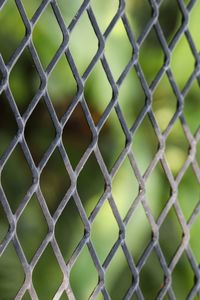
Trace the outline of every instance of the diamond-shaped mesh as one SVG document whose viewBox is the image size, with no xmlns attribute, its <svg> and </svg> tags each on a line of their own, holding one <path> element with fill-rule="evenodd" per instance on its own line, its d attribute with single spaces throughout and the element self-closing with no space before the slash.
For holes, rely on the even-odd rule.
<svg viewBox="0 0 200 300">
<path fill-rule="evenodd" d="M 200 77 L 199 0 L 37 0 L 0 0 L 0 177 L 0 299 L 80 299 L 199 299 L 200 295 L 200 149 L 200 108 L 199 93 Z"/>
</svg>

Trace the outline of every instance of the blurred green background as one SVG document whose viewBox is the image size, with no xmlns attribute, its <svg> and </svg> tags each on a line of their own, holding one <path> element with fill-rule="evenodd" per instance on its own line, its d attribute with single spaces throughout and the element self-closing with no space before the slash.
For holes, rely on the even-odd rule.
<svg viewBox="0 0 200 300">
<path fill-rule="evenodd" d="M 13 213 L 15 213 L 32 182 L 32 175 L 19 143 L 1 171 L 1 183 Z M 20 113 L 23 114 L 40 86 L 40 79 L 28 48 L 26 48 L 12 69 L 9 75 L 9 85 Z M 30 262 L 48 231 L 48 226 L 35 194 L 23 212 L 18 222 L 16 232 L 27 259 Z M 42 98 L 25 125 L 25 137 L 35 163 L 38 164 L 54 138 L 56 133 L 47 108 Z M 53 214 L 70 186 L 70 179 L 57 147 L 41 174 L 40 186 L 51 214 Z M 48 78 L 48 92 L 59 120 L 77 94 L 77 85 L 64 53 Z M 33 29 L 32 40 L 45 70 L 62 42 L 62 33 L 49 3 Z M 69 48 L 79 72 L 82 76 L 98 49 L 98 40 L 85 11 L 70 35 Z M 14 0 L 8 0 L 0 11 L 0 52 L 5 63 L 9 63 L 11 57 L 25 34 L 25 28 Z M 55 228 L 55 236 L 63 256 L 67 263 L 84 233 L 84 226 L 72 197 L 59 218 Z M 72 114 L 64 129 L 62 139 L 73 168 L 77 166 L 78 162 L 92 140 L 92 135 L 80 104 L 79 104 Z M 62 281 L 62 274 L 50 244 L 49 244 L 33 271 L 33 283 L 40 300 L 52 299 Z M 99 59 L 85 83 L 84 96 L 96 125 L 112 97 L 112 89 Z M 77 179 L 77 190 L 88 218 L 104 191 L 105 181 L 93 152 Z M 92 224 L 91 241 L 102 264 L 119 235 L 119 228 L 107 199 Z M 132 49 L 122 21 L 119 20 L 107 39 L 104 53 L 115 80 L 117 80 L 132 56 Z M 13 300 L 24 280 L 24 272 L 11 241 L 0 259 L 0 300 Z M 118 101 L 128 127 L 131 128 L 145 104 L 145 95 L 133 66 L 120 88 Z M 139 191 L 139 184 L 127 157 L 112 181 L 112 195 L 123 220 Z M 86 245 L 70 272 L 70 282 L 76 298 L 82 300 L 87 299 L 98 282 L 98 274 Z M 109 171 L 124 148 L 126 140 L 114 108 L 99 134 L 98 145 Z M 133 136 L 132 149 L 142 176 L 144 174 L 159 148 L 159 141 L 147 114 Z M 139 203 L 126 228 L 126 243 L 136 265 L 151 239 L 152 231 L 141 202 Z M 120 247 L 106 271 L 105 285 L 112 299 L 122 299 L 132 282 L 132 276 L 122 249 Z M 161 132 L 165 131 L 177 108 L 177 100 L 165 73 L 153 93 L 152 110 Z M 160 161 L 146 181 L 146 200 L 156 221 L 170 197 L 171 193 L 170 185 Z M 187 158 L 189 147 L 181 122 L 178 118 L 166 141 L 165 156 L 172 173 L 176 177 Z M 142 45 L 139 54 L 139 62 L 149 85 L 164 63 L 164 54 L 154 29 L 152 29 Z M 181 91 L 195 68 L 195 60 L 185 36 L 183 34 L 172 53 L 170 66 L 178 87 Z M 160 230 L 159 242 L 168 265 L 181 242 L 183 231 L 172 206 Z M 187 221 L 200 199 L 200 190 L 199 181 L 190 164 L 179 185 L 177 200 Z M 149 257 L 140 274 L 140 286 L 146 300 L 154 299 L 163 282 L 164 274 L 154 250 Z M 182 15 L 176 0 L 164 0 L 160 6 L 159 21 L 168 45 L 182 24 Z M 137 40 L 151 19 L 151 8 L 148 1 L 140 0 L 126 0 L 126 13 L 130 26 Z M 195 278 L 187 256 L 183 253 L 172 274 L 172 287 L 177 299 L 185 299 L 193 285 Z M 0 96 L 0 157 L 3 155 L 17 131 L 17 125 L 4 91 Z M 194 136 L 199 129 L 200 111 L 199 83 L 195 79 L 185 99 L 183 113 L 190 131 Z M 91 5 L 100 29 L 103 34 L 118 9 L 119 0 L 91 0 Z M 69 25 L 83 0 L 56 0 L 66 25 Z M 198 51 L 200 50 L 199 20 L 200 2 L 197 0 L 190 14 L 188 27 Z M 200 228 L 200 214 L 191 228 L 190 237 L 190 245 L 197 262 L 200 263 L 200 242 L 198 237 Z M 0 243 L 4 240 L 10 225 L 0 203 Z M 22 0 L 27 16 L 31 19 L 42 0 Z M 196 159 L 200 166 L 200 141 L 197 146 Z M 31 299 L 27 292 L 23 299 Z M 104 299 L 100 293 L 97 300 Z M 60 299 L 67 299 L 65 294 Z M 130 299 L 138 299 L 135 295 Z"/>
</svg>

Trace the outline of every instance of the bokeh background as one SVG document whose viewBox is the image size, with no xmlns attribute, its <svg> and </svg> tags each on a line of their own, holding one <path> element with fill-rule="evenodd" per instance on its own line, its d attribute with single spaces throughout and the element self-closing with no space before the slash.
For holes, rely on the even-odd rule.
<svg viewBox="0 0 200 300">
<path fill-rule="evenodd" d="M 1 172 L 1 183 L 13 213 L 17 211 L 19 205 L 32 183 L 32 176 L 20 145 L 17 145 Z M 20 113 L 23 114 L 40 86 L 40 79 L 28 48 L 26 48 L 14 66 L 9 75 L 10 88 Z M 36 196 L 33 196 L 19 219 L 16 232 L 28 261 L 32 259 L 40 244 L 48 232 L 48 227 Z M 55 129 L 43 99 L 41 99 L 26 124 L 25 137 L 36 166 L 55 137 Z M 52 216 L 70 186 L 70 179 L 57 148 L 50 158 L 41 175 L 40 182 L 42 191 Z M 77 94 L 77 85 L 64 53 L 48 78 L 48 92 L 59 120 Z M 62 42 L 62 34 L 50 4 L 49 4 L 34 28 L 32 40 L 45 70 Z M 25 35 L 25 29 L 14 0 L 8 0 L 0 11 L 0 52 L 5 63 L 8 64 L 15 50 Z M 98 49 L 98 41 L 85 11 L 70 36 L 69 48 L 79 73 L 83 74 Z M 72 197 L 67 205 L 56 224 L 55 235 L 63 256 L 67 262 L 84 234 L 84 226 Z M 81 107 L 79 104 L 67 123 L 63 132 L 63 142 L 67 153 L 74 168 L 91 142 L 92 135 Z M 89 76 L 85 84 L 84 96 L 96 125 L 112 97 L 112 90 L 100 60 Z M 62 274 L 52 249 L 48 245 L 33 272 L 33 283 L 40 299 L 52 299 L 62 280 Z M 77 189 L 88 217 L 104 191 L 105 181 L 93 153 L 77 179 Z M 92 225 L 91 239 L 102 264 L 118 237 L 119 229 L 107 200 Z M 13 300 L 24 280 L 24 272 L 11 241 L 0 259 L 0 300 Z M 115 80 L 117 80 L 132 56 L 132 48 L 121 20 L 119 20 L 106 41 L 105 55 Z M 131 128 L 145 104 L 145 94 L 133 67 L 120 87 L 118 100 L 128 127 Z M 113 180 L 112 195 L 123 219 L 139 191 L 139 184 L 127 157 Z M 132 149 L 140 171 L 143 175 L 158 150 L 159 142 L 149 117 L 147 115 L 133 136 Z M 70 280 L 75 296 L 81 300 L 87 299 L 98 281 L 98 275 L 86 245 L 72 268 Z M 98 143 L 102 155 L 110 171 L 125 145 L 125 137 L 114 109 L 100 132 Z M 127 226 L 126 241 L 136 265 L 152 236 L 151 227 L 140 203 Z M 152 109 L 160 129 L 163 133 L 177 109 L 177 99 L 165 74 L 153 93 Z M 171 194 L 170 184 L 160 162 L 159 162 L 146 183 L 146 199 L 156 221 Z M 106 287 L 112 299 L 122 299 L 133 280 L 122 250 L 119 248 L 106 273 Z M 178 118 L 166 141 L 165 156 L 172 173 L 175 178 L 188 157 L 189 143 Z M 164 63 L 164 52 L 153 28 L 140 48 L 139 62 L 149 85 Z M 195 61 L 185 36 L 183 34 L 171 55 L 170 66 L 178 88 L 182 90 L 194 69 Z M 179 184 L 177 199 L 187 221 L 200 199 L 200 188 L 198 178 L 190 165 Z M 159 241 L 167 262 L 169 264 L 181 241 L 183 232 L 173 206 L 160 229 Z M 156 255 L 153 250 L 140 274 L 140 287 L 146 299 L 154 299 L 163 281 L 163 272 Z M 126 14 L 136 40 L 140 38 L 151 17 L 151 8 L 148 0 L 126 0 Z M 182 14 L 177 1 L 164 0 L 160 6 L 159 21 L 168 45 L 172 40 L 182 23 Z M 14 116 L 4 92 L 0 96 L 0 160 L 18 130 Z M 175 268 L 172 277 L 172 287 L 178 300 L 185 299 L 195 280 L 193 271 L 186 255 L 183 254 Z M 190 130 L 194 136 L 199 129 L 200 117 L 200 93 L 198 81 L 195 79 L 186 97 L 183 112 Z M 91 5 L 100 29 L 103 34 L 118 9 L 118 0 L 91 0 Z M 200 12 L 200 0 L 196 2 L 189 16 L 189 29 L 198 51 L 200 50 L 199 18 Z M 83 0 L 57 0 L 65 23 L 69 25 Z M 200 241 L 198 237 L 200 228 L 200 215 L 191 228 L 190 245 L 197 261 L 200 262 Z M 4 238 L 10 226 L 0 203 L 0 243 Z M 28 17 L 31 18 L 42 1 L 36 0 L 22 0 Z M 196 159 L 200 166 L 200 142 L 197 146 Z M 22 299 L 31 299 L 27 293 Z M 97 300 L 104 299 L 100 294 Z M 67 299 L 66 294 L 60 299 Z M 186 5 L 191 1 L 184 1 Z"/>
</svg>

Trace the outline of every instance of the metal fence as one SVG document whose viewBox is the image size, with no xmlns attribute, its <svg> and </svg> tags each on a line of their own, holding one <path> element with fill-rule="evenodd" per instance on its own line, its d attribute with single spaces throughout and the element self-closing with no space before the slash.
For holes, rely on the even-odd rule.
<svg viewBox="0 0 200 300">
<path fill-rule="evenodd" d="M 164 1 L 158 0 L 137 1 L 136 17 L 141 14 L 140 32 L 135 34 L 127 12 L 128 5 L 134 5 L 131 0 L 107 1 L 113 5 L 118 5 L 109 20 L 99 20 L 93 5 L 94 1 L 74 1 L 80 6 L 74 12 L 68 25 L 64 16 L 64 7 L 69 7 L 73 1 L 44 0 L 36 2 L 31 17 L 28 9 L 32 4 L 22 0 L 9 1 L 0 0 L 1 15 L 6 10 L 8 5 L 12 2 L 13 7 L 6 17 L 13 25 L 13 35 L 17 34 L 19 23 L 23 25 L 26 34 L 17 43 L 8 59 L 4 58 L 13 46 L 6 41 L 6 26 L 1 19 L 0 29 L 2 48 L 6 49 L 0 57 L 0 92 L 17 126 L 17 133 L 13 134 L 1 153 L 0 161 L 1 181 L 0 191 L 1 211 L 1 218 L 6 220 L 9 228 L 1 232 L 0 248 L 1 262 L 0 280 L 2 281 L 0 299 L 48 299 L 48 296 L 41 296 L 38 286 L 34 284 L 34 276 L 39 277 L 39 281 L 43 282 L 43 277 L 50 275 L 47 286 L 39 289 L 49 289 L 57 279 L 44 268 L 44 272 L 33 275 L 47 248 L 52 252 L 52 259 L 48 258 L 46 266 L 52 264 L 52 260 L 56 261 L 62 277 L 52 299 L 81 299 L 71 281 L 71 272 L 86 248 L 97 280 L 87 297 L 91 299 L 152 299 L 151 291 L 144 293 L 145 287 L 152 289 L 148 281 L 160 279 L 154 299 L 182 299 L 176 293 L 174 285 L 174 274 L 177 266 L 184 255 L 190 270 L 192 283 L 186 292 L 185 299 L 199 299 L 200 291 L 200 283 L 199 254 L 200 250 L 199 227 L 195 222 L 200 217 L 200 203 L 198 198 L 193 208 L 192 203 L 193 184 L 189 184 L 187 218 L 179 200 L 179 186 L 189 168 L 195 178 L 199 198 L 200 171 L 199 160 L 199 145 L 200 135 L 199 120 L 195 117 L 196 127 L 193 132 L 184 111 L 185 100 L 194 82 L 200 83 L 199 71 L 200 65 L 198 43 L 194 38 L 189 25 L 192 13 L 199 1 L 191 0 Z M 48 83 L 52 73 L 63 55 L 77 87 L 75 95 L 70 99 L 68 107 L 61 106 L 61 118 L 55 108 L 48 89 Z M 42 185 L 41 176 L 56 151 L 62 160 L 64 168 L 63 174 L 69 177 L 68 189 L 51 212 Z M 13 81 L 17 86 L 20 73 L 16 75 L 13 70 L 23 56 L 26 48 L 31 58 L 31 65 L 35 68 L 39 81 L 39 85 L 24 110 L 20 110 L 13 89 Z M 77 53 L 72 53 L 69 45 L 71 38 L 83 15 L 87 18 L 88 23 L 97 41 L 97 49 L 82 73 L 77 66 Z M 96 120 L 89 103 L 86 98 L 87 82 L 99 62 L 111 91 L 111 98 Z M 84 230 L 78 236 L 74 249 L 67 258 L 63 253 L 56 234 L 57 225 L 71 202 Z M 45 66 L 40 56 L 42 50 L 36 46 L 34 38 L 41 33 L 33 32 L 48 8 L 52 9 L 53 19 L 47 22 L 47 31 L 51 33 L 54 40 L 54 30 L 51 22 L 55 22 L 62 35 L 62 40 Z M 133 69 L 145 98 L 144 104 L 139 100 L 141 107 L 137 112 L 135 119 L 129 124 L 119 99 L 121 87 Z M 106 45 L 120 20 L 131 54 L 117 78 L 106 54 Z M 100 136 L 112 114 L 115 115 L 114 127 L 119 122 L 124 143 L 112 165 L 108 167 L 100 141 Z M 170 97 L 174 97 L 175 109 L 165 128 L 161 130 L 153 105 L 154 93 L 165 76 L 172 92 Z M 147 183 L 158 165 L 160 165 L 171 192 L 156 217 L 147 196 Z M 175 175 L 167 160 L 166 153 L 167 141 L 178 120 L 187 144 L 187 156 Z M 139 193 L 134 197 L 134 191 L 123 191 L 123 199 L 132 198 L 124 215 L 120 210 L 113 193 L 113 182 L 125 161 L 127 161 L 139 188 L 132 187 Z M 132 146 L 138 131 L 147 117 L 150 123 L 141 134 L 146 138 L 152 128 L 158 144 L 156 150 L 146 168 L 142 171 Z M 92 187 L 99 184 L 94 173 L 99 171 L 103 179 L 104 191 L 88 214 L 79 191 L 78 182 L 79 178 L 84 171 L 91 156 L 96 160 L 96 169 L 88 176 L 85 191 L 86 197 Z M 26 249 L 32 238 L 28 223 L 20 231 L 19 224 L 34 195 L 38 206 L 39 214 L 29 214 L 27 218 L 36 225 L 40 224 L 39 215 L 43 216 L 47 229 L 47 234 L 40 237 L 40 243 L 29 260 Z M 45 115 L 36 109 L 42 102 L 50 117 L 49 125 L 55 129 L 55 135 L 51 139 L 46 151 L 36 160 L 32 151 L 35 142 L 31 141 L 33 132 L 39 136 L 44 127 L 37 127 Z M 100 228 L 105 228 L 101 235 L 106 236 L 106 227 L 109 222 L 101 213 L 104 205 L 110 212 L 109 218 L 113 218 L 116 224 L 117 238 L 110 237 L 110 248 L 103 259 L 96 248 L 92 236 L 96 230 L 94 224 L 98 218 Z M 21 177 L 24 185 L 25 195 L 11 203 L 9 196 L 12 188 L 17 198 L 17 189 L 12 181 L 6 188 L 7 165 L 13 166 L 11 180 L 19 180 L 24 168 L 23 164 L 16 165 L 11 158 L 18 146 L 33 180 L 28 187 L 25 182 L 25 177 Z M 5 256 L 11 244 L 14 248 L 8 264 L 12 266 L 12 256 L 18 255 L 24 278 L 14 296 L 6 296 L 10 281 Z M 151 61 L 152 52 L 148 62 L 141 62 L 142 49 L 153 30 L 163 56 L 162 63 L 149 79 L 147 69 L 153 67 L 159 57 Z M 187 56 L 182 57 L 182 64 L 175 68 L 187 75 L 187 79 L 181 87 L 178 83 L 172 65 L 173 54 L 183 37 L 194 62 L 191 73 L 187 66 Z M 107 286 L 107 281 L 111 280 L 115 272 L 109 273 L 110 266 L 116 259 L 116 265 L 120 264 L 117 254 L 120 250 L 131 280 L 123 283 L 123 273 L 119 274 L 120 279 L 114 289 L 123 290 L 124 295 L 113 296 Z M 66 146 L 63 141 L 64 132 L 69 123 L 68 134 L 72 131 L 76 138 L 85 140 L 85 125 L 90 133 L 88 144 L 83 150 L 76 164 L 72 163 L 73 152 L 68 151 L 71 141 L 67 136 Z M 162 227 L 173 209 L 175 221 L 179 224 L 180 240 L 173 239 L 173 232 L 164 231 L 165 244 L 172 245 L 177 242 L 176 247 L 172 253 L 168 250 L 164 251 L 160 237 Z M 135 259 L 127 241 L 127 234 L 134 245 L 144 238 L 136 234 L 146 221 L 150 229 L 150 239 L 146 241 L 146 246 L 140 249 L 139 258 Z M 167 28 L 162 26 L 164 15 L 161 7 L 167 2 L 172 9 L 176 2 L 176 9 L 180 15 L 180 24 L 176 27 L 170 41 L 165 34 L 173 20 L 173 10 L 169 10 L 167 15 Z M 149 265 L 152 272 L 142 283 L 142 273 L 153 252 L 156 262 Z M 117 131 L 112 141 L 104 140 L 111 156 L 115 154 L 115 140 L 119 140 Z M 183 268 L 176 279 L 180 288 L 184 290 L 184 278 L 187 271 Z M 87 35 L 80 45 L 79 58 L 83 60 L 81 54 L 91 41 Z M 76 122 L 70 121 L 78 107 L 82 114 L 81 120 L 77 111 L 74 120 L 78 119 L 82 130 L 76 132 Z M 131 230 L 130 225 L 140 207 L 144 214 L 143 219 L 138 219 Z M 197 246 L 194 252 L 190 242 L 191 230 L 195 226 L 195 238 Z M 61 221 L 60 225 L 64 232 L 62 238 L 71 241 L 70 235 L 64 233 L 69 229 Z M 0 130 L 8 130 L 9 126 L 4 119 L 2 110 Z M 54 178 L 48 177 L 50 193 L 54 194 Z M 86 267 L 77 267 L 83 274 L 80 280 L 88 276 Z M 75 217 L 70 230 L 73 234 L 78 221 Z M 36 114 L 36 124 L 28 124 L 33 114 Z M 47 49 L 45 58 L 50 48 L 45 42 L 45 35 L 42 47 Z M 154 269 L 159 264 L 160 273 L 154 277 Z M 156 183 L 156 189 L 163 188 L 159 178 Z M 84 282 L 84 291 L 89 290 L 90 283 Z M 150 12 L 148 16 L 141 3 L 145 4 Z M 200 111 L 200 101 L 192 111 Z M 152 145 L 140 146 L 141 152 Z M 19 14 L 17 18 L 12 20 L 14 11 Z M 126 170 L 121 179 L 127 181 Z M 178 160 L 179 156 L 174 150 L 175 156 L 174 160 Z M 138 106 L 133 101 L 131 110 Z M 117 60 L 124 61 L 123 54 Z M 56 161 L 53 170 L 53 175 L 56 171 Z M 122 40 L 118 50 L 124 45 Z M 95 93 L 103 94 L 103 89 Z M 168 97 L 165 104 L 171 103 Z M 17 282 L 18 273 L 13 280 Z M 167 225 L 170 231 L 170 221 Z M 106 25 L 102 28 L 104 21 Z"/>
</svg>

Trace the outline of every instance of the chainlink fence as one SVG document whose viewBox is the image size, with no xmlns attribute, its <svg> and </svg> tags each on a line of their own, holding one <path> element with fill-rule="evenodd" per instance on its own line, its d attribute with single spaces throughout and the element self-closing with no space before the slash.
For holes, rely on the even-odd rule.
<svg viewBox="0 0 200 300">
<path fill-rule="evenodd" d="M 200 198 L 200 127 L 200 89 L 199 21 L 200 9 L 199 0 L 100 0 L 51 0 L 36 1 L 20 0 L 0 0 L 0 7 L 0 154 L 0 299 L 81 299 L 200 299 Z"/>
</svg>

